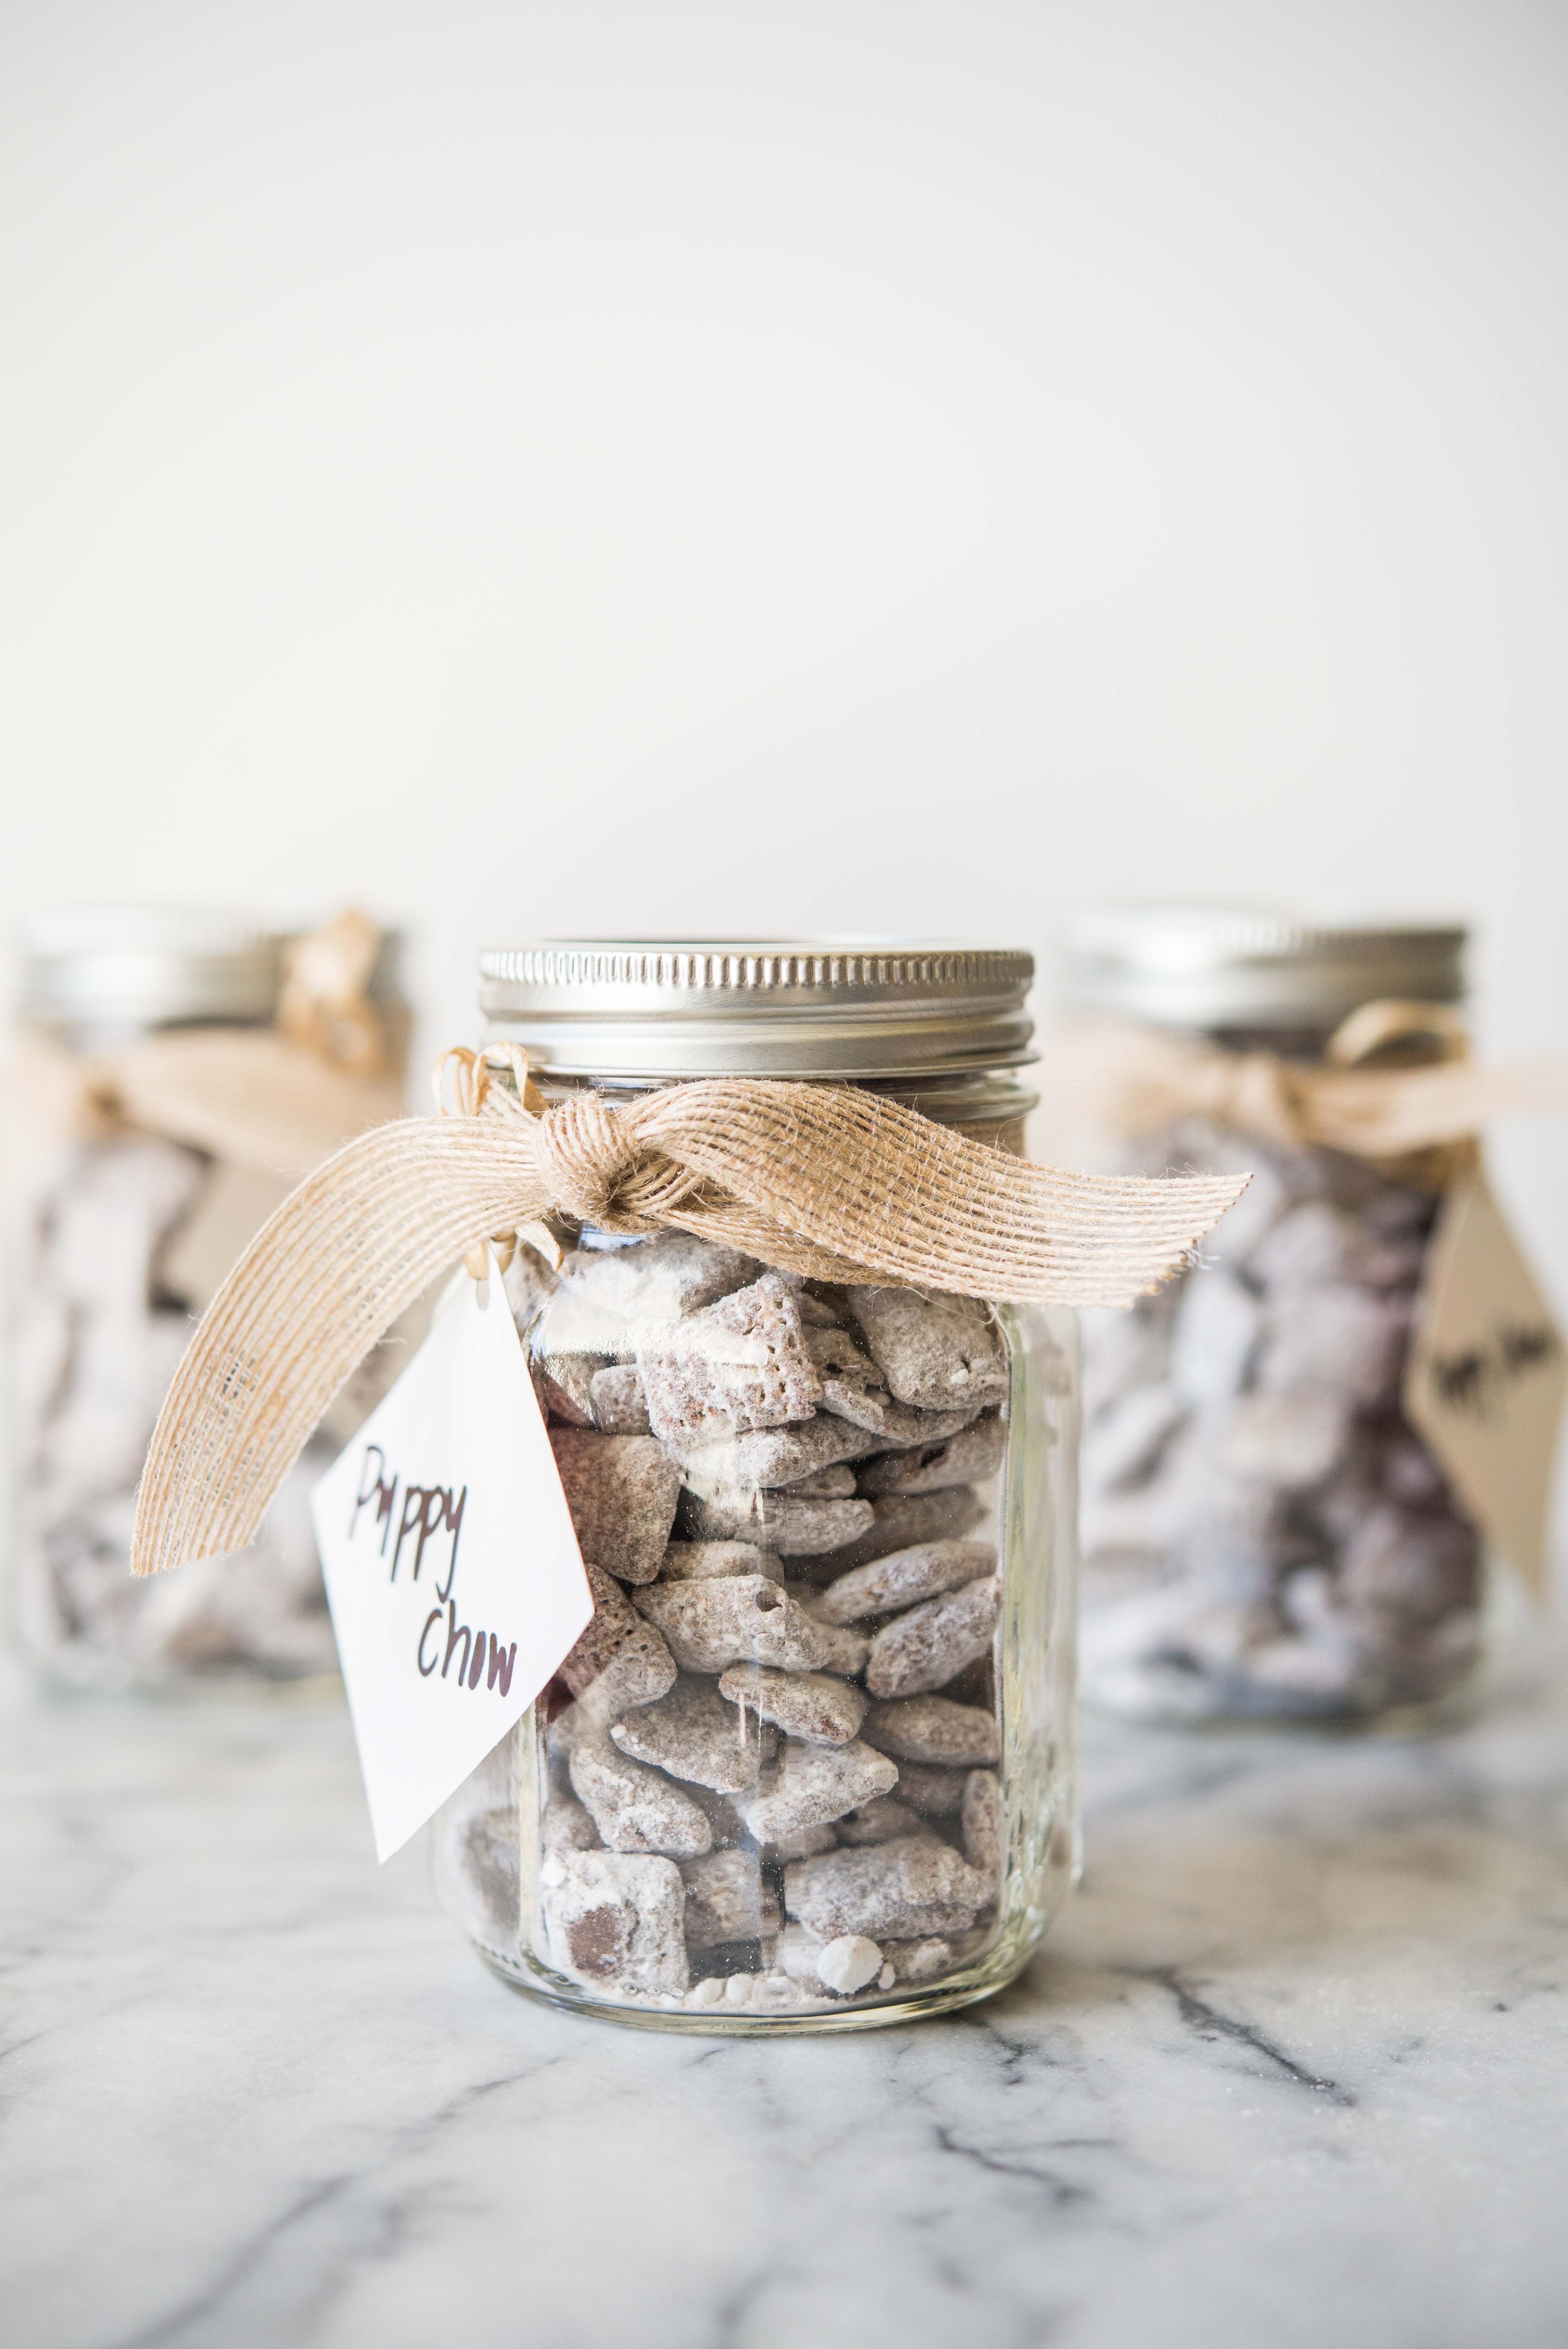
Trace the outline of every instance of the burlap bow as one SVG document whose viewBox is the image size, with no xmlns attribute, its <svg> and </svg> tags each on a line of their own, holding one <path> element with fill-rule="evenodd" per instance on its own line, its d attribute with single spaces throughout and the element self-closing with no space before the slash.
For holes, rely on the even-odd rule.
<svg viewBox="0 0 1568 2349">
<path fill-rule="evenodd" d="M 157 1134 L 200 1150 L 227 1164 L 298 1180 L 352 1136 L 397 1115 L 405 1100 L 401 1071 L 403 1019 L 378 1014 L 364 991 L 380 944 L 379 934 L 364 916 L 350 910 L 288 947 L 276 1028 L 201 1025 L 171 1028 L 107 1051 L 79 1050 L 38 1030 L 21 1032 L 7 1077 L 13 1110 L 0 1126 L 0 1156 L 6 1184 L 18 1183 L 63 1143 L 92 1140 L 129 1130 Z"/>
<path fill-rule="evenodd" d="M 621 1235 L 679 1226 L 810 1278 L 891 1283 L 1044 1304 L 1125 1305 L 1171 1273 L 1244 1186 L 1245 1177 L 1116 1178 L 1049 1171 L 975 1142 L 896 1104 L 854 1089 L 738 1079 L 672 1085 L 619 1107 L 584 1092 L 550 1109 L 495 1081 L 490 1064 L 466 1055 L 465 1115 L 400 1121 L 355 1140 L 300 1185 L 253 1242 L 203 1317 L 158 1420 L 139 1496 L 132 1568 L 139 1575 L 243 1547 L 253 1538 L 271 1496 L 338 1388 L 401 1310 L 474 1245 L 561 1212 Z"/>
<path fill-rule="evenodd" d="M 1512 1112 L 1568 1112 L 1568 1067 L 1558 1061 L 1487 1068 L 1471 1063 L 1459 1016 L 1443 1007 L 1382 999 L 1360 1007 L 1334 1032 L 1319 1062 L 1293 1061 L 1264 1051 L 1240 1052 L 1171 1031 L 1105 1019 L 1075 1020 L 1056 1031 L 1041 1059 L 1039 1080 L 1050 1113 L 1064 1123 L 1129 1140 L 1155 1133 L 1186 1117 L 1199 1116 L 1236 1133 L 1285 1148 L 1325 1147 L 1367 1158 L 1407 1178 L 1441 1186 L 1476 1133 L 1491 1119 Z M 1428 1065 L 1366 1066 L 1392 1049 L 1420 1048 Z"/>
</svg>

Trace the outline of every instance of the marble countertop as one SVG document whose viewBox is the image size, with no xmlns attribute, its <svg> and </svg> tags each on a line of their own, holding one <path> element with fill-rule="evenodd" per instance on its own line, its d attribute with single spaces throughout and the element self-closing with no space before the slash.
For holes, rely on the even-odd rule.
<svg viewBox="0 0 1568 2349">
<path fill-rule="evenodd" d="M 908 2029 L 778 2044 L 645 2035 L 555 2013 L 494 1981 L 436 1910 L 419 1849 L 375 1869 L 346 1723 L 333 1702 L 53 1702 L 1 1682 L 0 2299 L 10 2349 L 1476 2349 L 1568 2341 L 1563 2147 L 1568 2087 L 1568 1694 L 1559 1678 L 1465 1729 L 1429 1739 L 1190 1738 L 1091 1725 L 1087 1743 L 1090 1867 L 1081 1893 L 1024 1982 L 986 2006 Z"/>
</svg>

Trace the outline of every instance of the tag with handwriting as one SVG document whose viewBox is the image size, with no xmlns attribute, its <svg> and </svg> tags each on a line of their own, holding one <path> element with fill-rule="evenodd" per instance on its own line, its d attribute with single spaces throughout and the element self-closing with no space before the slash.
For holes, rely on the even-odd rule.
<svg viewBox="0 0 1568 2349">
<path fill-rule="evenodd" d="M 1405 1381 L 1405 1412 L 1430 1445 L 1464 1505 L 1496 1547 L 1539 1593 L 1547 1588 L 1547 1519 L 1557 1435 L 1568 1381 L 1568 1354 L 1549 1307 L 1479 1167 L 1452 1184 L 1440 1209 Z"/>
<path fill-rule="evenodd" d="M 499 1278 L 490 1278 L 486 1306 L 466 1275 L 453 1284 L 419 1352 L 313 1492 L 311 1506 L 379 1860 L 397 1852 L 517 1722 L 591 1620 L 594 1607 L 531 1380 Z"/>
</svg>

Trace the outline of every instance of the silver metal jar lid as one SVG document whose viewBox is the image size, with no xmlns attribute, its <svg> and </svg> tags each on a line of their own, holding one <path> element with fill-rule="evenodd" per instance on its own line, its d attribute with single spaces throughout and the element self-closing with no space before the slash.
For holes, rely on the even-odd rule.
<svg viewBox="0 0 1568 2349">
<path fill-rule="evenodd" d="M 1025 1007 L 1035 968 L 1029 953 L 954 945 L 824 940 L 697 941 L 561 939 L 484 951 L 480 957 L 480 1007 L 493 1030 L 529 1048 L 542 1071 L 633 1081 L 738 1074 L 776 1078 L 869 1080 L 934 1076 L 1018 1065 L 1031 1059 L 1032 1023 Z"/>
<path fill-rule="evenodd" d="M 18 1009 L 21 1018 L 46 1025 L 113 1031 L 192 1022 L 241 1023 L 271 1019 L 279 996 L 284 936 L 220 909 L 130 905 L 67 906 L 39 912 L 21 930 Z"/>
<path fill-rule="evenodd" d="M 1071 1008 L 1182 1029 L 1332 1027 L 1367 1000 L 1389 998 L 1452 1004 L 1464 994 L 1463 956 L 1469 932 L 1460 924 L 1320 921 L 1288 908 L 1149 903 L 1079 912 L 1065 927 L 1061 970 L 1065 1000 Z"/>
</svg>

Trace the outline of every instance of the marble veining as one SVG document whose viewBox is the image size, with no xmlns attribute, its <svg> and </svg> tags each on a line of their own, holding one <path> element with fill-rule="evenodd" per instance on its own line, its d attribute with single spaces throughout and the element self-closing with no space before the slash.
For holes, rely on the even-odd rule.
<svg viewBox="0 0 1568 2349">
<path fill-rule="evenodd" d="M 0 2302 L 13 2349 L 1521 2349 L 1568 2340 L 1568 2229 L 1562 2211 L 1568 2034 L 1568 1692 L 1546 1677 L 1477 1723 L 1426 1739 L 1171 1734 L 1088 1726 L 1088 1875 L 1047 1951 L 1016 1990 L 969 2013 L 883 2033 L 777 2044 L 657 2037 L 552 2012 L 490 1978 L 436 1909 L 418 1849 L 376 1870 L 345 1719 L 330 1699 L 241 1697 L 156 1705 L 41 1699 L 18 1679 L 3 1684 Z"/>
</svg>

